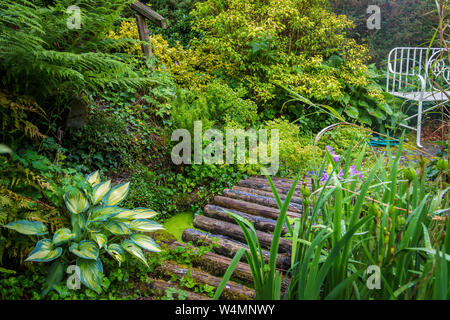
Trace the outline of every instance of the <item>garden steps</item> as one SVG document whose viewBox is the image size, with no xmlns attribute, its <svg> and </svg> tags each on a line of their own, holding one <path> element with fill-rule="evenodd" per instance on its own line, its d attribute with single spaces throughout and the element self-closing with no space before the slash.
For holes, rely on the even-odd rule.
<svg viewBox="0 0 450 320">
<path fill-rule="evenodd" d="M 189 275 L 197 283 L 217 287 L 237 251 L 242 248 L 249 250 L 242 230 L 235 220 L 226 211 L 231 212 L 250 221 L 254 225 L 262 250 L 264 261 L 269 262 L 269 252 L 279 213 L 279 209 L 268 182 L 265 177 L 256 176 L 242 180 L 235 186 L 229 189 L 225 189 L 222 194 L 214 197 L 213 202 L 203 208 L 204 215 L 195 216 L 193 224 L 196 229 L 185 229 L 182 235 L 183 242 L 191 242 L 195 246 L 211 246 L 211 252 L 207 252 L 200 255 L 193 255 L 191 262 L 194 267 L 184 266 L 172 261 L 165 261 L 157 270 L 162 278 L 169 279 L 175 274 L 178 278 Z M 239 282 L 229 281 L 221 298 L 226 299 L 254 299 L 255 293 L 253 289 L 249 287 L 253 282 L 251 271 L 244 254 L 233 273 L 231 279 Z M 276 263 L 277 269 L 283 274 L 282 289 L 287 289 L 286 273 L 290 267 L 290 255 L 292 243 L 289 239 L 281 238 L 279 242 L 279 248 Z M 302 197 L 298 183 L 287 213 L 288 218 L 300 218 L 302 211 Z M 294 180 L 284 178 L 274 178 L 273 182 L 283 202 Z M 167 244 L 172 250 L 178 247 L 186 248 L 186 244 L 177 241 L 173 241 Z M 285 225 L 282 231 L 283 235 L 287 233 L 287 229 Z M 310 181 L 306 181 L 307 186 L 310 186 Z"/>
</svg>

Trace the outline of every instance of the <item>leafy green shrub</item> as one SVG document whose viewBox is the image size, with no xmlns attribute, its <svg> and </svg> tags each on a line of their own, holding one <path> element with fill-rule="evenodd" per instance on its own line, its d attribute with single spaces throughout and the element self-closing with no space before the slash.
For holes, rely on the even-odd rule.
<svg viewBox="0 0 450 320">
<path fill-rule="evenodd" d="M 42 292 L 44 296 L 53 286 L 61 281 L 65 265 L 75 262 L 80 271 L 80 280 L 89 288 L 97 292 L 101 292 L 100 278 L 103 273 L 103 267 L 100 254 L 102 249 L 110 255 L 121 264 L 125 259 L 125 250 L 147 265 L 147 260 L 141 248 L 157 253 L 160 249 L 153 239 L 143 233 L 162 229 L 162 226 L 148 219 L 158 215 L 152 209 L 140 208 L 131 210 L 121 208 L 117 205 L 128 195 L 129 183 L 121 184 L 111 188 L 111 181 L 101 182 L 98 170 L 85 178 L 89 185 L 81 191 L 77 188 L 71 188 L 64 196 L 65 203 L 70 215 L 72 230 L 67 228 L 61 228 L 55 231 L 52 239 L 45 238 L 37 242 L 36 246 L 29 256 L 25 261 L 42 262 L 54 261 L 49 270 L 46 289 Z M 19 220 L 3 226 L 23 234 L 41 236 L 48 233 L 45 225 L 39 221 Z M 119 244 L 113 243 L 124 236 L 130 236 Z"/>
<path fill-rule="evenodd" d="M 342 97 L 345 83 L 357 87 L 367 85 L 365 62 L 367 58 L 367 49 L 346 36 L 346 32 L 353 24 L 344 16 L 338 16 L 328 11 L 325 7 L 326 1 L 308 0 L 233 1 L 229 0 L 208 0 L 196 3 L 196 9 L 191 13 L 194 17 L 193 30 L 200 32 L 202 36 L 191 44 L 200 51 L 216 55 L 217 62 L 204 66 L 209 74 L 219 74 L 226 77 L 232 82 L 244 83 L 258 103 L 266 103 L 267 108 L 274 102 L 281 91 L 277 84 L 289 86 L 295 91 L 310 98 L 337 101 Z M 325 63 L 332 55 L 340 58 L 342 64 L 339 70 Z"/>
<path fill-rule="evenodd" d="M 177 97 L 173 104 L 171 112 L 173 123 L 176 128 L 184 128 L 193 132 L 193 122 L 199 120 L 203 121 L 203 129 L 205 130 L 210 128 L 214 125 L 221 127 L 226 123 L 232 121 L 239 124 L 244 130 L 256 124 L 259 118 L 256 104 L 250 100 L 242 99 L 246 92 L 242 89 L 233 90 L 221 81 L 213 81 L 207 85 L 204 89 L 196 89 L 188 91 L 180 88 L 177 93 Z"/>
</svg>

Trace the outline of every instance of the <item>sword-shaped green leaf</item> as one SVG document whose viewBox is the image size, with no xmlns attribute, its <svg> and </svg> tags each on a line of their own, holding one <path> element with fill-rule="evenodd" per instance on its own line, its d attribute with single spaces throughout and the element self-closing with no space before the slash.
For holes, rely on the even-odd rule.
<svg viewBox="0 0 450 320">
<path fill-rule="evenodd" d="M 79 243 L 72 243 L 69 249 L 71 252 L 80 257 L 85 259 L 96 260 L 97 260 L 99 254 L 99 250 L 96 243 L 90 240 L 84 240 Z"/>
<path fill-rule="evenodd" d="M 143 252 L 135 243 L 130 240 L 124 240 L 121 245 L 125 250 L 136 257 L 140 260 L 147 266 L 148 266 L 145 256 Z"/>
<path fill-rule="evenodd" d="M 25 261 L 42 262 L 48 262 L 53 260 L 59 257 L 62 253 L 62 248 L 54 248 L 52 245 L 52 241 L 49 239 L 45 239 L 38 241 L 34 249 Z"/>
<path fill-rule="evenodd" d="M 161 252 L 160 248 L 151 237 L 148 236 L 143 234 L 134 234 L 130 236 L 130 240 L 132 241 L 139 246 L 144 249 L 153 252 Z"/>
<path fill-rule="evenodd" d="M 53 245 L 56 246 L 66 242 L 74 238 L 76 236 L 75 235 L 70 229 L 66 228 L 61 228 L 56 231 L 53 237 L 52 242 Z"/>
<path fill-rule="evenodd" d="M 98 204 L 109 191 L 110 189 L 111 184 L 111 180 L 109 180 L 103 183 L 99 184 L 97 184 L 93 189 L 93 203 L 94 205 Z"/>
<path fill-rule="evenodd" d="M 102 248 L 107 241 L 107 236 L 99 232 L 94 232 L 92 233 L 91 234 L 91 238 L 98 244 L 99 248 Z"/>
<path fill-rule="evenodd" d="M 109 222 L 105 224 L 105 228 L 112 233 L 116 235 L 127 235 L 131 233 L 129 226 L 125 223 L 121 221 L 109 221 Z"/>
<path fill-rule="evenodd" d="M 70 213 L 77 214 L 84 212 L 89 208 L 89 204 L 87 199 L 80 190 L 76 189 L 65 193 L 64 199 L 66 206 Z"/>
<path fill-rule="evenodd" d="M 29 235 L 43 235 L 47 233 L 47 231 L 46 227 L 43 223 L 35 221 L 21 220 L 17 220 L 19 221 L 12 222 L 8 224 L 4 225 L 4 227 L 14 230 L 22 234 Z"/>
<path fill-rule="evenodd" d="M 125 256 L 123 248 L 120 245 L 116 244 L 113 244 L 106 246 L 106 250 L 113 258 L 119 262 L 119 266 L 124 260 L 125 262 Z"/>
<path fill-rule="evenodd" d="M 76 263 L 80 270 L 80 278 L 81 282 L 89 288 L 97 292 L 97 293 L 101 293 L 101 286 L 100 284 L 101 276 L 103 272 L 103 268 L 100 259 L 94 260 L 90 260 L 86 259 L 78 258 Z"/>
<path fill-rule="evenodd" d="M 135 231 L 150 232 L 151 232 L 164 229 L 161 225 L 153 221 L 145 219 L 137 219 L 130 222 L 130 228 Z"/>
<path fill-rule="evenodd" d="M 113 206 L 117 205 L 123 200 L 124 200 L 128 193 L 129 189 L 129 182 L 121 184 L 120 184 L 111 189 L 103 198 L 102 202 L 107 206 Z"/>
<path fill-rule="evenodd" d="M 99 182 L 100 184 L 100 177 L 99 172 L 98 170 L 90 174 L 86 177 L 86 181 L 90 183 L 92 187 L 96 186 Z"/>
</svg>

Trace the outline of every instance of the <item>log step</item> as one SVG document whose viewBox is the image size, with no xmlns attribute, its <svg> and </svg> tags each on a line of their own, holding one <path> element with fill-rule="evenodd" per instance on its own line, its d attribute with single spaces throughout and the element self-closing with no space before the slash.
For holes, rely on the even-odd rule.
<svg viewBox="0 0 450 320">
<path fill-rule="evenodd" d="M 178 278 L 185 277 L 189 277 L 193 279 L 196 284 L 207 284 L 217 288 L 221 281 L 221 278 L 208 274 L 197 268 L 192 268 L 188 266 L 184 266 L 170 261 L 164 261 L 161 266 L 157 268 L 157 272 L 159 272 L 162 277 L 169 279 L 175 274 Z M 222 299 L 237 300 L 251 300 L 255 299 L 255 290 L 246 286 L 230 281 L 228 281 L 223 292 L 221 297 Z"/>
<path fill-rule="evenodd" d="M 178 290 L 182 290 L 186 296 L 185 297 L 186 300 L 211 300 L 211 298 L 205 295 L 203 295 L 192 292 L 180 287 L 176 284 L 171 282 L 172 281 L 167 281 L 156 279 L 149 277 L 150 282 L 149 285 L 150 289 L 152 289 L 154 294 L 159 297 L 162 297 L 166 295 L 166 290 L 172 288 Z M 178 299 L 181 297 L 177 294 L 173 297 Z M 144 297 L 143 300 L 148 300 L 153 298 Z"/>
<path fill-rule="evenodd" d="M 257 181 L 246 179 L 247 180 L 242 180 L 238 182 L 238 186 L 246 187 L 249 188 L 262 190 L 270 192 L 272 192 L 270 185 L 259 181 Z M 279 195 L 281 194 L 286 195 L 289 191 L 289 187 L 285 187 L 277 185 L 276 184 L 276 189 Z M 293 195 L 297 197 L 301 197 L 302 196 L 299 188 L 296 188 L 296 190 Z"/>
<path fill-rule="evenodd" d="M 234 190 L 230 189 L 224 189 L 222 196 L 254 203 L 261 205 L 278 209 L 278 205 L 274 197 L 269 197 L 260 195 L 256 195 L 241 191 Z M 290 202 L 289 205 L 288 210 L 293 212 L 302 213 L 302 206 L 299 204 Z"/>
<path fill-rule="evenodd" d="M 186 229 L 182 235 L 182 240 L 185 242 L 191 242 L 197 246 L 206 245 L 206 246 L 211 245 L 213 246 L 213 251 L 217 254 L 233 258 L 236 253 L 240 248 L 244 248 L 248 249 L 247 245 L 242 243 L 225 238 L 222 236 L 214 235 L 214 236 L 202 231 L 191 229 Z M 285 272 L 289 269 L 290 265 L 290 261 L 288 256 L 283 254 L 277 254 L 277 261 L 276 265 L 279 270 Z M 262 250 L 263 258 L 268 263 L 270 254 L 267 250 Z M 241 261 L 246 261 L 245 255 L 243 256 Z"/>
<path fill-rule="evenodd" d="M 274 199 L 274 196 L 272 192 L 262 190 L 243 187 L 237 186 L 233 186 L 232 189 L 233 190 L 245 192 L 250 194 L 266 196 Z M 302 203 L 302 198 L 293 196 L 291 199 L 291 203 L 295 203 L 301 205 Z M 284 201 L 286 198 L 286 196 L 282 194 L 279 195 L 281 201 Z"/>
<path fill-rule="evenodd" d="M 194 265 L 199 267 L 206 272 L 216 276 L 223 276 L 231 262 L 231 258 L 210 252 L 206 252 L 199 256 L 194 256 L 191 258 Z M 236 279 L 249 284 L 253 284 L 253 277 L 249 265 L 240 261 L 236 266 L 236 267 L 232 275 L 232 279 Z M 169 246 L 173 249 L 180 247 L 186 248 L 185 244 L 175 241 Z"/>
<path fill-rule="evenodd" d="M 279 213 L 279 209 L 269 207 L 246 201 L 220 196 L 214 196 L 214 202 L 215 204 L 224 208 L 234 209 L 242 212 L 263 217 L 268 218 L 273 220 L 277 220 Z M 300 218 L 301 214 L 297 212 L 288 211 L 287 216 L 291 218 Z"/>
<path fill-rule="evenodd" d="M 231 212 L 239 216 L 244 218 L 253 223 L 255 229 L 260 230 L 266 232 L 274 232 L 276 225 L 276 221 L 274 220 L 254 215 L 247 214 L 236 210 L 223 208 L 219 206 L 213 205 L 206 205 L 203 210 L 205 216 L 216 219 L 232 223 L 237 225 L 237 223 L 233 217 L 224 211 Z M 282 230 L 283 235 L 288 232 L 285 226 Z"/>
<path fill-rule="evenodd" d="M 204 216 L 197 215 L 194 219 L 194 227 L 207 231 L 213 234 L 217 234 L 227 236 L 233 239 L 237 240 L 241 242 L 246 242 L 245 237 L 243 232 L 240 226 L 234 224 Z M 262 248 L 270 249 L 272 241 L 272 234 L 271 234 L 256 230 L 256 233 Z M 285 239 L 281 238 L 279 242 L 279 252 L 291 253 L 291 242 Z"/>
</svg>

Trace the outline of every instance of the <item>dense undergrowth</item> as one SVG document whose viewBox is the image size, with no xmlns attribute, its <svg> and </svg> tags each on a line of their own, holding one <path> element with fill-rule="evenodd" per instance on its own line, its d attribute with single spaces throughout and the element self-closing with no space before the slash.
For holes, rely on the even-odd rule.
<svg viewBox="0 0 450 320">
<path fill-rule="evenodd" d="M 0 227 L 19 219 L 43 223 L 52 235 L 57 229 L 74 226 L 64 201 L 65 193 L 86 188 L 85 175 L 97 171 L 114 185 L 130 181 L 128 195 L 120 205 L 125 208 L 150 208 L 159 214 L 153 218 L 159 223 L 178 212 L 193 211 L 197 213 L 214 196 L 247 176 L 260 174 L 261 165 L 233 164 L 173 165 L 171 133 L 176 129 L 188 129 L 192 134 L 194 121 L 203 121 L 203 131 L 212 128 L 223 130 L 230 128 L 279 130 L 280 177 L 312 176 L 325 181 L 332 175 L 328 167 L 318 167 L 330 149 L 340 156 L 347 152 L 344 174 L 359 169 L 365 180 L 377 167 L 377 177 L 371 187 L 374 194 L 359 209 L 362 216 L 370 216 L 374 210 L 383 210 L 377 221 L 385 227 L 399 228 L 390 224 L 391 205 L 407 210 L 416 208 L 429 193 L 428 202 L 437 192 L 448 201 L 448 161 L 401 162 L 399 170 L 403 180 L 397 190 L 419 192 L 412 205 L 404 193 L 390 193 L 391 201 L 385 200 L 387 178 L 397 174 L 390 159 L 385 163 L 376 162 L 380 155 L 367 151 L 367 143 L 373 131 L 398 133 L 398 125 L 405 116 L 401 102 L 383 92 L 384 73 L 368 63 L 371 53 L 379 53 L 376 41 L 367 47 L 349 31 L 356 26 L 347 16 L 334 14 L 324 0 L 224 1 L 220 0 L 148 1 L 151 6 L 168 19 L 168 30 L 163 30 L 149 23 L 154 59 L 148 60 L 143 57 L 130 0 L 81 0 L 76 3 L 81 10 L 81 29 L 69 29 L 65 24 L 70 15 L 66 10 L 72 3 L 66 0 L 0 0 L 0 35 L 2 86 L 0 93 Z M 46 267 L 25 262 L 38 239 L 1 227 L 0 232 L 0 299 L 39 299 L 46 284 Z M 139 299 L 152 294 L 137 285 L 147 281 L 146 274 L 167 257 L 163 254 L 148 256 L 149 268 L 125 261 L 119 268 L 112 267 L 112 258 L 104 257 L 105 276 L 100 276 L 101 295 L 90 289 L 70 291 L 61 283 L 46 295 L 47 299 Z M 355 257 L 338 256 L 350 265 L 348 270 L 338 269 L 336 259 L 325 292 L 339 298 L 435 298 L 428 290 L 419 295 L 408 289 L 392 289 L 388 295 L 370 295 L 340 284 L 346 277 L 363 279 L 355 260 L 377 264 L 379 256 L 366 253 L 373 249 L 388 261 L 391 246 L 386 247 L 379 232 L 355 251 Z M 305 271 L 325 261 L 329 252 L 342 238 L 309 230 L 294 256 L 304 269 L 293 268 L 301 283 L 293 283 L 288 298 L 326 298 L 317 291 L 323 283 L 314 281 L 315 291 L 310 291 Z M 346 217 L 342 228 L 352 229 L 356 222 L 345 225 L 354 202 L 356 182 L 343 191 L 339 183 L 312 200 L 322 214 L 309 221 L 294 222 L 298 238 L 314 222 L 326 231 L 341 227 L 339 221 L 331 218 L 336 212 Z M 446 258 L 440 261 L 434 253 L 418 250 L 394 262 L 409 260 L 413 274 L 427 273 L 434 277 L 437 263 L 444 271 Z M 421 222 L 436 237 L 445 237 L 435 222 L 423 213 L 414 232 L 414 246 L 431 249 Z M 316 134 L 325 127 L 339 121 L 351 123 L 328 131 L 315 143 Z M 214 289 L 193 284 L 189 278 L 182 283 L 212 297 Z M 437 281 L 411 276 L 411 284 L 425 282 L 434 289 Z M 343 213 L 330 195 L 340 195 L 345 204 Z M 431 247 L 447 251 L 441 240 L 432 239 Z M 164 298 L 184 297 L 183 292 L 169 292 Z M 388 205 L 386 209 L 374 208 L 374 199 Z M 408 169 L 420 174 L 408 179 Z M 393 229 L 388 243 L 396 242 Z M 347 244 L 355 242 L 355 229 Z M 426 202 L 419 212 L 430 210 Z M 391 272 L 393 265 L 389 264 L 383 272 Z M 444 204 L 430 213 L 447 208 Z M 411 262 L 413 253 L 420 262 Z M 442 290 L 435 297 L 444 297 Z M 315 194 L 321 190 L 317 184 Z"/>
</svg>

